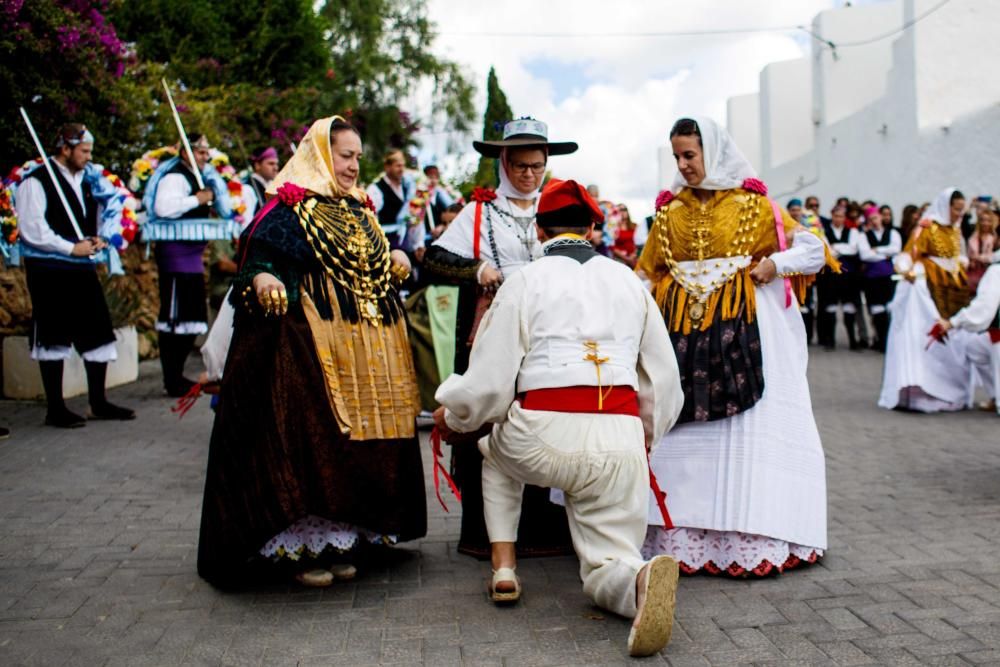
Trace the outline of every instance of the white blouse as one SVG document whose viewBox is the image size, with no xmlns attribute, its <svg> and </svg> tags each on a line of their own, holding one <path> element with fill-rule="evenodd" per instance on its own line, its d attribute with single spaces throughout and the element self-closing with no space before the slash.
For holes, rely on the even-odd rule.
<svg viewBox="0 0 1000 667">
<path fill-rule="evenodd" d="M 480 239 L 479 258 L 499 269 L 506 279 L 542 254 L 542 248 L 537 236 L 535 220 L 535 204 L 529 209 L 521 209 L 503 195 L 498 195 L 496 199 L 483 205 L 480 226 Z M 473 252 L 474 241 L 473 236 L 476 202 L 469 202 L 433 244 L 467 259 L 476 259 Z"/>
</svg>

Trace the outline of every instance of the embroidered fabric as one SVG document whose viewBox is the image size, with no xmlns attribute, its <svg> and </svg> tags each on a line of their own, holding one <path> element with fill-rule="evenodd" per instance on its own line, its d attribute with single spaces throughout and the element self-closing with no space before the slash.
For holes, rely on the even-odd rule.
<svg viewBox="0 0 1000 667">
<path fill-rule="evenodd" d="M 682 572 L 691 573 L 703 570 L 715 574 L 724 571 L 730 574 L 740 575 L 749 573 L 763 575 L 775 570 L 780 572 L 805 562 L 811 563 L 823 556 L 823 550 L 769 537 L 732 531 L 720 531 L 690 528 L 678 528 L 667 530 L 660 526 L 649 526 L 642 550 L 643 557 L 648 559 L 655 555 L 669 555 L 680 561 Z"/>
<path fill-rule="evenodd" d="M 393 545 L 397 543 L 399 537 L 395 535 L 383 536 L 347 523 L 331 521 L 321 517 L 310 515 L 297 521 L 288 528 L 268 541 L 259 553 L 265 557 L 277 560 L 284 558 L 297 562 L 304 556 L 310 558 L 318 558 L 328 547 L 340 553 L 349 551 L 359 545 L 363 540 L 371 544 Z"/>
</svg>

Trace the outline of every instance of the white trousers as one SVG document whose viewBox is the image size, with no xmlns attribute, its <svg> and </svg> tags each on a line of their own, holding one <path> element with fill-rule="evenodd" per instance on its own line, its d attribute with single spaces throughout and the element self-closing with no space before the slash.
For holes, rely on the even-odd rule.
<svg viewBox="0 0 1000 667">
<path fill-rule="evenodd" d="M 966 350 L 967 357 L 972 367 L 978 384 L 983 387 L 990 397 L 996 400 L 1000 391 L 1000 343 L 991 343 L 988 333 L 980 333 L 971 338 Z M 1000 401 L 997 401 L 997 411 L 1000 415 Z"/>
<path fill-rule="evenodd" d="M 509 410 L 507 422 L 494 427 L 492 434 L 480 440 L 479 447 L 485 458 L 482 471 L 482 487 L 486 527 L 491 542 L 516 542 L 524 483 L 564 490 L 571 538 L 580 561 L 580 573 L 585 593 L 599 606 L 631 619 L 636 613 L 635 578 L 645 563 L 639 551 L 646 532 L 649 474 L 641 422 L 638 418 L 620 415 L 581 414 L 523 410 L 516 401 Z"/>
</svg>

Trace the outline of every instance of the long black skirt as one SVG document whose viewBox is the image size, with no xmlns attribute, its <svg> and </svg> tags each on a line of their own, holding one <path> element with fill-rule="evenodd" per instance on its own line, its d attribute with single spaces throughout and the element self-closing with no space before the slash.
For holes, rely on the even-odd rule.
<svg viewBox="0 0 1000 667">
<path fill-rule="evenodd" d="M 238 318 L 226 366 L 210 448 L 198 551 L 198 574 L 219 588 L 233 588 L 253 582 L 251 574 L 262 559 L 258 554 L 267 541 L 307 514 L 350 524 L 383 535 L 396 535 L 402 542 L 426 535 L 426 508 L 421 456 L 417 439 L 351 441 L 340 433 L 327 399 L 320 365 L 315 353 L 311 333 L 300 305 L 295 304 L 281 320 Z"/>
</svg>

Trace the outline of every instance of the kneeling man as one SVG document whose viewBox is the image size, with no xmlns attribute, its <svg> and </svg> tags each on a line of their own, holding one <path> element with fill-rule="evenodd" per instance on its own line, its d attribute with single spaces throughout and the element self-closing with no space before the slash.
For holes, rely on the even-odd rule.
<svg viewBox="0 0 1000 667">
<path fill-rule="evenodd" d="M 600 208 L 577 182 L 552 180 L 541 194 L 536 220 L 545 255 L 508 279 L 500 288 L 479 329 L 466 373 L 449 377 L 437 390 L 436 424 L 441 431 L 472 432 L 487 422 L 495 424 L 492 434 L 482 439 L 484 514 L 491 544 L 494 573 L 489 592 L 495 602 L 516 602 L 522 589 L 515 572 L 515 543 L 524 483 L 563 489 L 574 547 L 580 560 L 584 590 L 599 606 L 634 620 L 628 650 L 634 656 L 656 654 L 670 640 L 678 566 L 669 556 L 643 561 L 639 548 L 645 535 L 649 496 L 648 448 L 675 422 L 683 403 L 677 364 L 662 316 L 648 291 L 627 267 L 595 253 L 588 238 L 594 223 L 604 219 Z"/>
</svg>

